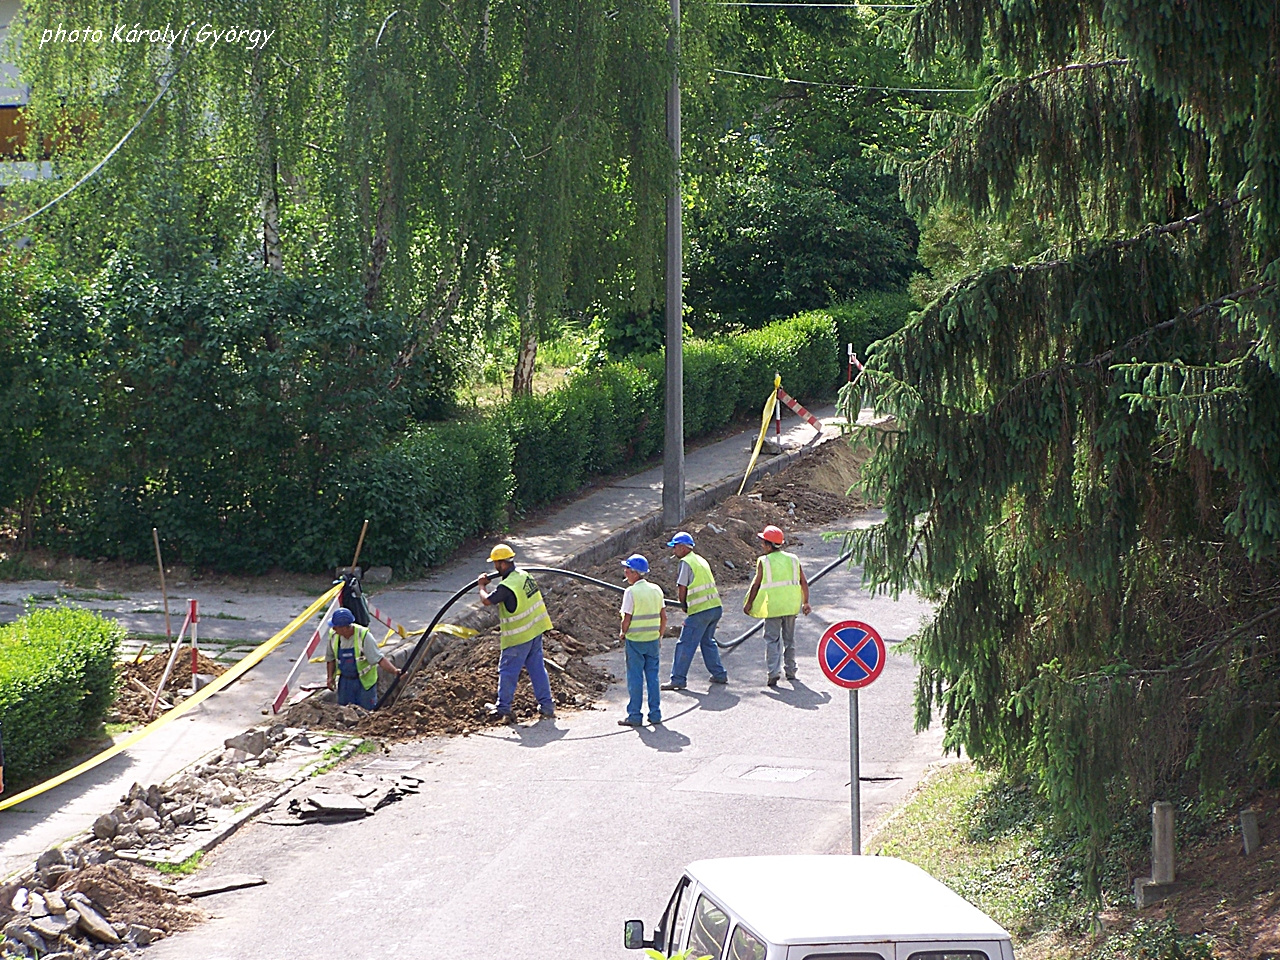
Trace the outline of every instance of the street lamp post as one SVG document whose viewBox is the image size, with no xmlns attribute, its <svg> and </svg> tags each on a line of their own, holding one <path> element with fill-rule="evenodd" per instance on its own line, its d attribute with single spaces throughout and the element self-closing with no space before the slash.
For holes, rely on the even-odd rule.
<svg viewBox="0 0 1280 960">
<path fill-rule="evenodd" d="M 685 476 L 683 433 L 682 264 L 682 205 L 680 168 L 681 148 L 681 113 L 678 63 L 679 53 L 680 9 L 679 0 L 671 0 L 671 20 L 667 47 L 674 61 L 667 101 L 667 132 L 672 154 L 672 172 L 666 212 L 666 314 L 665 355 L 665 421 L 663 487 L 663 524 L 668 527 L 675 527 L 683 520 Z"/>
</svg>

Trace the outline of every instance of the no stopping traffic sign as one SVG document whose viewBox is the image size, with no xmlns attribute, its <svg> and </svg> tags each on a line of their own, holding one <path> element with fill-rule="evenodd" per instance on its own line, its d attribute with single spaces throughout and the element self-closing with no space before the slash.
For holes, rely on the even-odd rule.
<svg viewBox="0 0 1280 960">
<path fill-rule="evenodd" d="M 886 657 L 886 648 L 878 632 L 868 624 L 853 619 L 832 624 L 824 633 L 818 645 L 818 659 L 823 673 L 834 683 L 852 691 L 871 684 L 882 672 Z"/>
</svg>

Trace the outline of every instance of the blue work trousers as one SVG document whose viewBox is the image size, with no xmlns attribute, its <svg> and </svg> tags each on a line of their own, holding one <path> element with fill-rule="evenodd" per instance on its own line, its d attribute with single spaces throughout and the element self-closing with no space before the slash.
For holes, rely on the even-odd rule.
<svg viewBox="0 0 1280 960">
<path fill-rule="evenodd" d="M 672 684 L 683 686 L 687 683 L 687 674 L 696 650 L 701 649 L 704 663 L 712 678 L 718 682 L 723 682 L 728 678 L 715 639 L 715 631 L 723 612 L 723 607 L 715 607 L 687 616 L 674 649 L 671 679 Z"/>
<path fill-rule="evenodd" d="M 509 714 L 520 674 L 522 669 L 528 673 L 533 693 L 543 714 L 554 714 L 554 703 L 543 655 L 543 635 L 539 635 L 529 641 L 502 649 L 500 654 L 498 691 L 496 709 L 498 714 Z"/>
<path fill-rule="evenodd" d="M 375 710 L 377 699 L 377 684 L 369 688 L 364 687 L 359 677 L 354 648 L 339 647 L 337 659 L 338 672 L 337 697 L 338 705 L 355 705 L 370 711 Z"/>
<path fill-rule="evenodd" d="M 627 720 L 639 724 L 642 719 L 643 693 L 646 685 L 648 690 L 649 722 L 655 724 L 661 722 L 660 701 L 659 658 L 660 641 L 656 640 L 637 643 L 627 639 L 625 645 L 627 676 L 627 685 L 629 696 Z"/>
</svg>

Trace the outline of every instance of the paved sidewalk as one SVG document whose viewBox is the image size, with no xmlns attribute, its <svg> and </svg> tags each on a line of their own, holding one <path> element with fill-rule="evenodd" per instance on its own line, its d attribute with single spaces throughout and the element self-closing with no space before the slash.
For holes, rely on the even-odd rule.
<svg viewBox="0 0 1280 960">
<path fill-rule="evenodd" d="M 241 680 L 175 722 L 95 770 L 0 815 L 0 879 L 24 867 L 43 850 L 87 830 L 96 816 L 113 805 L 135 780 L 144 784 L 165 780 L 253 723 L 258 723 L 311 634 L 307 626 Z M 591 551 L 616 545 L 618 554 L 627 549 L 616 538 L 620 530 L 636 529 L 636 541 L 643 537 L 642 524 L 660 519 L 662 471 L 660 467 L 611 482 L 508 536 L 524 563 L 562 567 Z M 221 591 L 185 584 L 170 595 L 170 617 L 175 635 L 181 625 L 187 596 L 200 600 L 200 638 L 225 642 L 218 648 L 236 657 L 282 628 L 315 598 L 301 595 Z M 53 582 L 0 583 L 0 623 L 20 616 L 26 598 L 35 596 L 37 603 L 64 602 L 97 610 L 121 621 L 130 631 L 162 635 L 165 627 L 160 591 L 76 598 L 95 591 L 78 591 Z M 386 588 L 375 594 L 375 605 L 410 629 L 425 628 L 442 602 L 488 566 L 486 546 L 466 551 L 421 580 Z M 702 509 L 697 500 L 730 483 L 741 478 L 757 435 L 753 429 L 689 452 L 686 456 L 686 491 L 694 509 Z M 813 427 L 795 417 L 784 418 L 784 446 L 799 447 L 814 437 Z M 323 682 L 324 670 L 318 663 L 303 670 L 301 683 Z M 762 457 L 766 469 L 780 469 L 793 455 Z M 834 407 L 814 409 L 820 420 L 834 419 Z M 466 613 L 466 604 L 458 603 L 454 622 Z"/>
</svg>

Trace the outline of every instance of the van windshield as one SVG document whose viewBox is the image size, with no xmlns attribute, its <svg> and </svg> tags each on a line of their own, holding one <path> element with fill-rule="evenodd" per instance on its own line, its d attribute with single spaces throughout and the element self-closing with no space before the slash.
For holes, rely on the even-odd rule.
<svg viewBox="0 0 1280 960">
<path fill-rule="evenodd" d="M 703 894 L 697 899 L 688 945 L 688 954 L 693 957 L 707 956 L 712 960 L 721 960 L 729 919 L 726 913 Z"/>
</svg>

